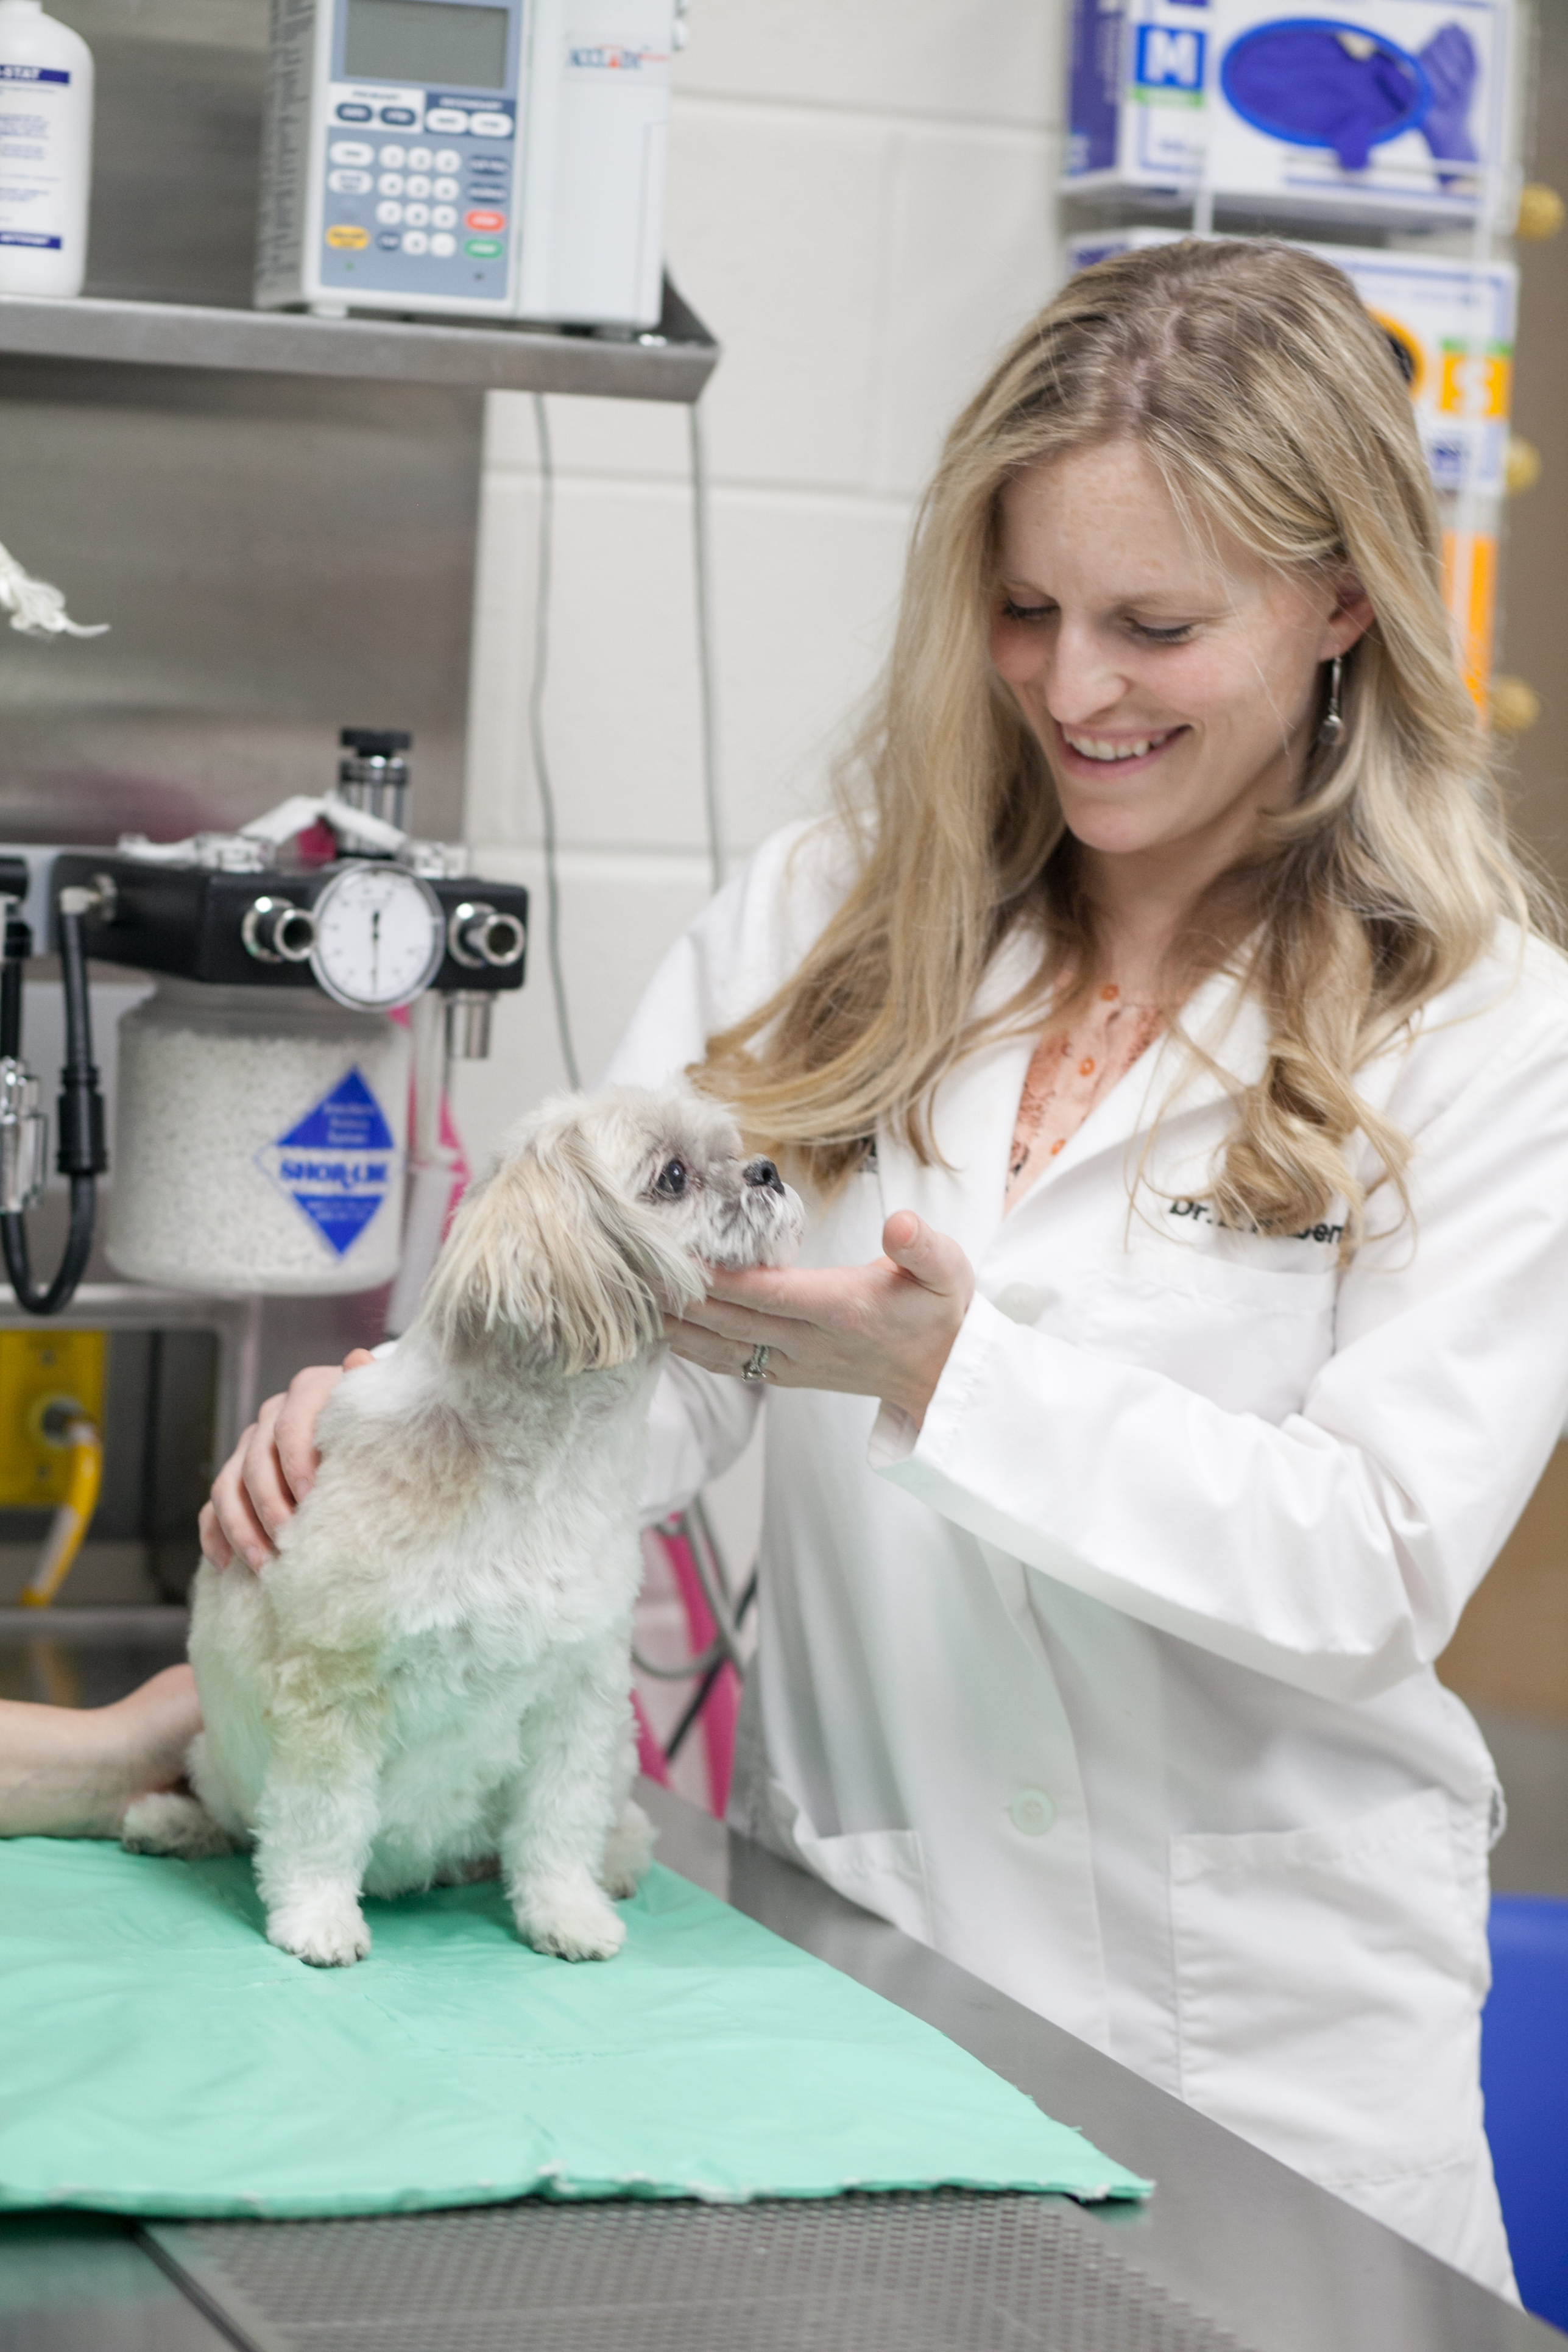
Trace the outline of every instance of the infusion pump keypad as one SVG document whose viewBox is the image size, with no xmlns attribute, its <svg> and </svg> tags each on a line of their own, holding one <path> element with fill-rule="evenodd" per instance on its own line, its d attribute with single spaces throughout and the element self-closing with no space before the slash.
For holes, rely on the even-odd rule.
<svg viewBox="0 0 1568 2352">
<path fill-rule="evenodd" d="M 327 114 L 321 281 L 349 298 L 405 294 L 503 308 L 507 299 L 514 180 L 515 112 L 510 101 L 404 88 L 333 85 Z"/>
</svg>

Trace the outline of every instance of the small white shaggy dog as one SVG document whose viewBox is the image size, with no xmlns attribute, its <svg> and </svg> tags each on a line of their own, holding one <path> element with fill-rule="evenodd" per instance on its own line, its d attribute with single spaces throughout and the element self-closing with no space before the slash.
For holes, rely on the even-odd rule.
<svg viewBox="0 0 1568 2352">
<path fill-rule="evenodd" d="M 203 1564 L 195 1581 L 190 1648 L 205 1721 L 186 1764 L 195 1796 L 149 1796 L 127 1811 L 123 1838 L 133 1849 L 192 1856 L 253 1842 L 270 1940 L 311 1964 L 351 1964 L 370 1949 L 360 1894 L 387 1895 L 501 1872 L 522 1937 L 567 1959 L 610 1958 L 626 1934 L 610 1898 L 633 1892 L 652 1847 L 646 1818 L 631 1801 L 630 1621 L 641 1571 L 637 1508 L 646 1414 L 662 1352 L 662 1308 L 701 1295 L 701 1260 L 732 1267 L 788 1263 L 801 1237 L 801 1205 L 768 1160 L 745 1158 L 731 1115 L 688 1091 L 616 1090 L 555 1099 L 513 1133 L 497 1170 L 466 1196 L 412 1328 L 395 1353 L 343 1378 L 319 1418 L 320 1473 L 264 1574 Z"/>
</svg>

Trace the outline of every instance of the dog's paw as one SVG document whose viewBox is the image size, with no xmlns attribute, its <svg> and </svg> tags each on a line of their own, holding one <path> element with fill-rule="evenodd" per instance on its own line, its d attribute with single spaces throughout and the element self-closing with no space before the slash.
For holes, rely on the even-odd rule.
<svg viewBox="0 0 1568 2352">
<path fill-rule="evenodd" d="M 311 1966 L 345 1967 L 366 1958 L 371 1948 L 371 1937 L 357 1902 L 350 1895 L 328 1890 L 288 1902 L 268 1912 L 268 1940 Z"/>
<path fill-rule="evenodd" d="M 516 1914 L 520 1932 L 537 1952 L 573 1960 L 610 1958 L 619 1950 L 626 1937 L 625 1925 L 603 1893 L 592 1885 L 552 1888 L 517 1906 Z"/>
<path fill-rule="evenodd" d="M 172 1792 L 148 1795 L 134 1801 L 127 1809 L 121 1825 L 121 1842 L 128 1851 L 190 1859 L 207 1858 L 234 1852 L 234 1843 L 196 1798 Z"/>
<path fill-rule="evenodd" d="M 612 1900 L 621 1900 L 635 1895 L 652 1861 L 656 1832 L 645 1811 L 635 1801 L 627 1800 L 606 1841 L 601 1875 L 605 1891 Z"/>
</svg>

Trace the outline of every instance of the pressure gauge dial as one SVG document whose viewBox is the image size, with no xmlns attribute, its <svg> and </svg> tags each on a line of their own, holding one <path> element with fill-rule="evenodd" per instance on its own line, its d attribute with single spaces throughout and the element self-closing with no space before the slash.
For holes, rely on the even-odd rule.
<svg viewBox="0 0 1568 2352">
<path fill-rule="evenodd" d="M 424 881 L 402 868 L 378 864 L 352 865 L 330 881 L 314 902 L 315 940 L 310 961 L 316 978 L 325 992 L 343 1006 L 368 1011 L 390 1011 L 406 1003 L 428 986 L 444 957 L 446 923 L 438 899 Z"/>
</svg>

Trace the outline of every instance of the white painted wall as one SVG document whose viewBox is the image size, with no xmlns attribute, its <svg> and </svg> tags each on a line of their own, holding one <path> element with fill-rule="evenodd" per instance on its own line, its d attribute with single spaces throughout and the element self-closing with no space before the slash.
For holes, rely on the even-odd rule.
<svg viewBox="0 0 1568 2352">
<path fill-rule="evenodd" d="M 1061 275 L 1054 188 L 1059 164 L 1064 0 L 692 0 L 690 47 L 677 59 L 668 236 L 670 272 L 725 348 L 705 399 L 712 488 L 717 654 L 727 833 L 732 856 L 822 801 L 831 746 L 884 655 L 913 505 L 948 422 L 1005 340 L 1046 298 Z M 686 411 L 647 404 L 552 397 L 548 405 L 558 474 L 547 734 L 560 819 L 565 962 L 578 1053 L 587 1078 L 602 1066 L 658 955 L 706 897 Z M 539 883 L 539 812 L 526 727 L 532 644 L 538 484 L 531 402 L 504 393 L 489 397 L 465 824 L 478 871 Z M 542 898 L 527 989 L 504 1003 L 493 1059 L 460 1073 L 455 1108 L 471 1151 L 482 1159 L 510 1118 L 562 1079 L 542 947 Z"/>
</svg>

